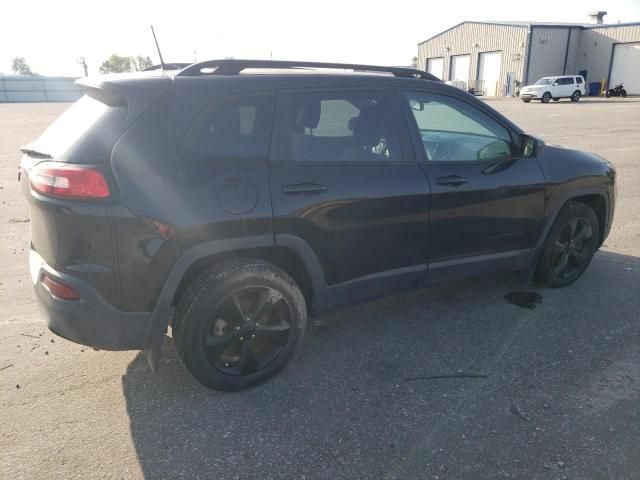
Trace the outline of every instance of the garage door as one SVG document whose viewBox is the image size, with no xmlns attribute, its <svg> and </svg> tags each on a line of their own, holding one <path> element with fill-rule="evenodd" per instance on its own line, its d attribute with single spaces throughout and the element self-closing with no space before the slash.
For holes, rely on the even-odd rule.
<svg viewBox="0 0 640 480">
<path fill-rule="evenodd" d="M 427 61 L 427 72 L 432 74 L 442 80 L 443 78 L 443 66 L 444 62 L 443 58 L 429 58 Z"/>
<path fill-rule="evenodd" d="M 635 43 L 619 44 L 614 46 L 612 66 L 610 78 L 610 88 L 620 83 L 624 83 L 626 89 L 628 94 L 640 94 L 640 42 Z"/>
<path fill-rule="evenodd" d="M 499 84 L 501 65 L 501 52 L 487 52 L 480 54 L 478 76 L 479 84 L 485 92 L 485 95 L 490 96 L 501 96 L 501 89 Z"/>
<path fill-rule="evenodd" d="M 451 57 L 451 69 L 449 79 L 450 80 L 464 81 L 466 86 L 469 79 L 469 75 L 470 55 L 457 55 Z"/>
</svg>

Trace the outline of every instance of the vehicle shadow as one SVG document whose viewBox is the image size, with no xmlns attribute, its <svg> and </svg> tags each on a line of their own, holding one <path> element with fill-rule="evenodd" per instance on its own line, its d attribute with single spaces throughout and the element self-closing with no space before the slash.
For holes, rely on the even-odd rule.
<svg viewBox="0 0 640 480">
<path fill-rule="evenodd" d="M 153 376 L 141 353 L 132 361 L 122 379 L 132 437 L 144 478 L 430 478 L 446 465 L 445 478 L 497 478 L 504 472 L 529 478 L 550 478 L 539 459 L 570 444 L 574 457 L 585 458 L 583 465 L 576 461 L 571 474 L 595 478 L 604 466 L 595 464 L 599 457 L 587 454 L 575 439 L 608 431 L 617 421 L 611 417 L 593 418 L 588 425 L 545 422 L 543 400 L 553 406 L 553 414 L 577 415 L 579 389 L 571 384 L 586 385 L 625 351 L 637 349 L 640 270 L 640 258 L 600 251 L 581 280 L 566 289 L 536 289 L 525 286 L 520 275 L 498 275 L 439 285 L 314 318 L 301 353 L 281 374 L 261 386 L 234 394 L 209 390 L 195 381 L 181 364 L 168 336 L 160 371 Z M 542 303 L 524 308 L 504 300 L 509 291 L 538 292 Z M 537 424 L 541 426 L 537 443 L 521 448 Z M 615 473 L 617 457 L 607 456 L 607 443 L 599 446 Z M 640 458 L 622 464 L 638 472 Z M 608 448 L 625 448 L 618 442 Z"/>
</svg>

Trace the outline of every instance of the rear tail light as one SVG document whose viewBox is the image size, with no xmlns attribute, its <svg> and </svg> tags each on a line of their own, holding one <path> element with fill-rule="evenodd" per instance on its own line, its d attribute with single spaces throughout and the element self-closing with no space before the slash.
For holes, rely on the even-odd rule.
<svg viewBox="0 0 640 480">
<path fill-rule="evenodd" d="M 69 286 L 54 280 L 44 273 L 41 278 L 41 282 L 48 290 L 53 296 L 64 300 L 72 301 L 80 299 L 80 296 L 76 290 Z"/>
<path fill-rule="evenodd" d="M 67 164 L 59 165 L 52 162 L 43 162 L 35 166 L 30 173 L 30 180 L 31 186 L 35 191 L 46 195 L 84 199 L 101 198 L 107 198 L 110 194 L 109 186 L 102 172 L 90 167 Z"/>
</svg>

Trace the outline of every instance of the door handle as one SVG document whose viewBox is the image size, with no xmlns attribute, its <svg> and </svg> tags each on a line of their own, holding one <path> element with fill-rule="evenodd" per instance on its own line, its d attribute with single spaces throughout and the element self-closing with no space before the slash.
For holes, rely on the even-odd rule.
<svg viewBox="0 0 640 480">
<path fill-rule="evenodd" d="M 447 185 L 456 187 L 464 184 L 468 182 L 468 179 L 457 175 L 451 175 L 444 177 L 440 177 L 435 180 L 438 185 Z"/>
<path fill-rule="evenodd" d="M 320 193 L 328 190 L 327 186 L 310 182 L 305 182 L 297 184 L 287 185 L 282 188 L 283 193 L 292 195 L 297 194 Z"/>
</svg>

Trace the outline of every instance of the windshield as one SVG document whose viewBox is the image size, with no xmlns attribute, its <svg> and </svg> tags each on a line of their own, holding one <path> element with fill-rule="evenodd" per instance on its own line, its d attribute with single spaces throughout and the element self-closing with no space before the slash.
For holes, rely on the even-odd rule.
<svg viewBox="0 0 640 480">
<path fill-rule="evenodd" d="M 553 79 L 551 78 L 542 78 L 535 82 L 535 85 L 549 85 L 552 83 Z"/>
</svg>

